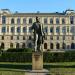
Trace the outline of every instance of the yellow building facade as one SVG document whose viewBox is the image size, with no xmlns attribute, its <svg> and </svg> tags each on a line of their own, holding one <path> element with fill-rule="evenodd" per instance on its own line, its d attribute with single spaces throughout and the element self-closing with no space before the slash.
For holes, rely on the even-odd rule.
<svg viewBox="0 0 75 75">
<path fill-rule="evenodd" d="M 17 12 L 13 13 L 9 11 L 11 10 L 5 9 L 1 9 L 0 12 L 0 47 L 4 49 L 5 50 L 9 49 L 10 48 L 33 48 L 34 44 L 33 46 L 33 34 L 30 28 L 32 25 L 34 21 L 35 23 L 35 17 L 37 16 L 40 18 L 40 22 L 43 24 L 44 30 L 46 36 L 43 46 L 43 51 L 48 51 L 46 50 L 50 51 L 48 50 L 53 51 L 59 51 L 70 50 L 74 50 L 75 48 L 75 11 L 73 10 L 71 10 L 69 9 L 64 12 L 60 13 L 59 12 L 49 13 L 39 13 L 41 12 L 33 13 L 21 13 Z"/>
</svg>

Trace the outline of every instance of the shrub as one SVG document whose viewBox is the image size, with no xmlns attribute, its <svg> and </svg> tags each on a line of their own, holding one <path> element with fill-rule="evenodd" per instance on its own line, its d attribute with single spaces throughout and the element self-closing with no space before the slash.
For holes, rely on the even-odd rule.
<svg viewBox="0 0 75 75">
<path fill-rule="evenodd" d="M 32 52 L 33 50 L 34 49 L 26 48 L 11 48 L 6 51 L 7 52 Z"/>
<path fill-rule="evenodd" d="M 20 52 L 20 49 L 19 52 L 18 51 L 15 51 L 15 48 L 14 51 L 11 50 L 11 51 L 4 52 L 0 55 L 0 60 L 1 62 L 26 62 L 26 63 L 28 62 L 31 63 L 32 62 L 32 50 L 31 49 L 27 49 L 27 50 L 25 49 L 25 51 L 23 50 L 23 52 Z M 50 62 L 75 62 L 75 51 L 67 51 L 67 52 L 45 52 L 43 53 L 43 60 L 45 63 L 50 63 Z M 22 50 L 21 51 L 22 51 Z M 30 51 L 31 51 L 31 52 Z"/>
</svg>

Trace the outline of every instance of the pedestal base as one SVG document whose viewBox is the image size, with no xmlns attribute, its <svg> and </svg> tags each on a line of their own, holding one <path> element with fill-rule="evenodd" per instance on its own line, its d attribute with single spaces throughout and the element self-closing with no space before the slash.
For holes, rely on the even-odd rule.
<svg viewBox="0 0 75 75">
<path fill-rule="evenodd" d="M 33 52 L 32 55 L 32 70 L 42 70 L 43 68 L 43 53 L 41 52 Z"/>
<path fill-rule="evenodd" d="M 49 71 L 44 69 L 42 70 L 34 70 L 30 71 L 24 75 L 45 75 L 49 74 Z"/>
</svg>

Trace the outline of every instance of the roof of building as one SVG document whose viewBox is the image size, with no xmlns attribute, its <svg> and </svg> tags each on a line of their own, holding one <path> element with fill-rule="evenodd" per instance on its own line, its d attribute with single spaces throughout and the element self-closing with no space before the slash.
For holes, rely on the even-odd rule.
<svg viewBox="0 0 75 75">
<path fill-rule="evenodd" d="M 15 15 L 13 16 L 18 15 L 64 15 L 72 13 L 75 13 L 75 11 L 70 9 L 68 9 L 65 11 L 61 13 L 60 12 L 48 13 L 42 13 L 38 11 L 35 13 L 20 13 L 17 11 L 14 13 L 10 13 L 12 12 L 8 9 L 1 9 L 0 13 L 1 12 L 2 14 L 4 12 L 8 14 L 9 15 Z"/>
</svg>

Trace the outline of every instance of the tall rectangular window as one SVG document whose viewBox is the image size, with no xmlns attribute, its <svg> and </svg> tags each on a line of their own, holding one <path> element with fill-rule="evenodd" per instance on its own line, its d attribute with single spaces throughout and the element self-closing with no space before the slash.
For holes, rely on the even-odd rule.
<svg viewBox="0 0 75 75">
<path fill-rule="evenodd" d="M 21 28 L 19 27 L 17 27 L 17 33 L 20 33 L 21 32 Z"/>
<path fill-rule="evenodd" d="M 2 16 L 2 24 L 6 24 L 6 16 Z"/>
<path fill-rule="evenodd" d="M 53 36 L 50 36 L 50 40 L 53 40 Z"/>
<path fill-rule="evenodd" d="M 25 40 L 25 36 L 23 36 L 23 40 Z"/>
<path fill-rule="evenodd" d="M 66 34 L 66 26 L 65 26 L 63 27 L 62 28 L 62 33 Z"/>
<path fill-rule="evenodd" d="M 13 36 L 11 36 L 11 40 L 13 40 Z"/>
<path fill-rule="evenodd" d="M 29 27 L 29 33 L 33 32 L 32 31 L 31 27 Z"/>
<path fill-rule="evenodd" d="M 20 24 L 20 20 L 21 21 L 19 17 L 17 20 L 17 24 Z"/>
<path fill-rule="evenodd" d="M 56 33 L 60 33 L 60 27 L 56 27 Z"/>
<path fill-rule="evenodd" d="M 72 40 L 74 40 L 74 36 L 72 36 Z"/>
<path fill-rule="evenodd" d="M 59 36 L 57 36 L 57 40 L 59 40 Z"/>
<path fill-rule="evenodd" d="M 48 32 L 48 27 L 44 27 L 43 31 L 46 33 Z"/>
<path fill-rule="evenodd" d="M 11 27 L 11 33 L 14 33 L 15 32 L 15 28 L 13 27 Z"/>
<path fill-rule="evenodd" d="M 47 24 L 47 18 L 44 18 L 44 24 Z"/>
<path fill-rule="evenodd" d="M 19 36 L 17 36 L 17 40 L 19 40 Z"/>
<path fill-rule="evenodd" d="M 63 40 L 65 40 L 65 34 L 63 37 Z"/>
<path fill-rule="evenodd" d="M 26 27 L 23 27 L 23 32 L 24 34 L 27 30 Z"/>
<path fill-rule="evenodd" d="M 6 27 L 2 27 L 2 33 L 5 33 L 6 31 Z"/>
<path fill-rule="evenodd" d="M 2 36 L 2 40 L 4 40 L 4 36 Z"/>
<path fill-rule="evenodd" d="M 74 16 L 70 16 L 70 24 L 74 24 Z"/>
</svg>

